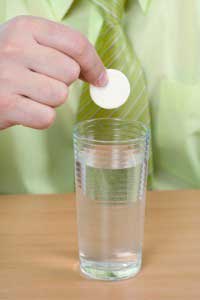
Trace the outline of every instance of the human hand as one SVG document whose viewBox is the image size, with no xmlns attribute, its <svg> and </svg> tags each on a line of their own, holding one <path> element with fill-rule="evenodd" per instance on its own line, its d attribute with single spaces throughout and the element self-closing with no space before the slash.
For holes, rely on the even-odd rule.
<svg viewBox="0 0 200 300">
<path fill-rule="evenodd" d="M 55 107 L 60 106 L 66 100 L 68 92 L 68 86 L 73 82 L 79 78 L 85 80 L 94 85 L 101 86 L 105 85 L 107 81 L 106 72 L 104 67 L 94 48 L 82 34 L 64 25 L 40 18 L 28 16 L 19 16 L 5 23 L 0 26 L 0 129 L 4 129 L 14 125 L 22 125 L 38 129 L 48 128 L 53 122 L 55 118 Z"/>
</svg>

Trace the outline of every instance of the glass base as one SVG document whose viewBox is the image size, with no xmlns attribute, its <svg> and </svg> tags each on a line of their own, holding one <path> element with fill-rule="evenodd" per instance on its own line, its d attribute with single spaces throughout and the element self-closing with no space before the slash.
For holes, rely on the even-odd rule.
<svg viewBox="0 0 200 300">
<path fill-rule="evenodd" d="M 101 263 L 94 261 L 89 261 L 81 258 L 80 261 L 80 268 L 82 273 L 86 276 L 92 279 L 103 280 L 114 281 L 126 279 L 133 277 L 140 271 L 141 267 L 141 259 L 140 259 L 136 262 L 121 263 L 117 262 L 118 263 L 114 263 L 108 262 L 110 263 L 101 262 Z"/>
</svg>

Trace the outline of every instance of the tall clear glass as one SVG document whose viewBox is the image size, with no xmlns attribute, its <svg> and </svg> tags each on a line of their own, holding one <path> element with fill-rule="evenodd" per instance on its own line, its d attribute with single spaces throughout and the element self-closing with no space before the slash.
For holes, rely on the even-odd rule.
<svg viewBox="0 0 200 300">
<path fill-rule="evenodd" d="M 83 273 L 91 278 L 106 280 L 117 280 L 134 276 L 141 269 L 142 253 L 143 229 L 144 223 L 145 197 L 148 159 L 149 137 L 149 130 L 146 126 L 139 122 L 133 121 L 125 121 L 117 119 L 95 119 L 77 124 L 74 131 L 74 138 L 76 193 L 80 268 Z"/>
</svg>

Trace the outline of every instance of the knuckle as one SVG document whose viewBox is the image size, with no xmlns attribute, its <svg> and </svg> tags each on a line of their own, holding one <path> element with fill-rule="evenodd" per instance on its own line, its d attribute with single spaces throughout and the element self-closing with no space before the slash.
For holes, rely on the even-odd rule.
<svg viewBox="0 0 200 300">
<path fill-rule="evenodd" d="M 80 74 L 80 66 L 76 63 L 75 63 L 71 70 L 71 82 L 73 82 L 79 78 Z"/>
<path fill-rule="evenodd" d="M 19 44 L 18 40 L 18 36 L 12 31 L 9 32 L 8 31 L 6 35 L 2 37 L 0 47 L 0 60 L 2 60 L 6 58 L 10 58 L 10 56 L 14 54 L 16 58 L 16 54 L 20 54 L 22 50 Z"/>
<path fill-rule="evenodd" d="M 1 56 L 9 57 L 14 54 L 15 56 L 23 52 L 25 46 L 27 48 L 28 45 L 24 42 L 24 34 L 25 30 L 29 30 L 29 24 L 31 21 L 31 17 L 19 16 L 11 20 L 6 24 L 5 25 L 5 29 L 2 35 L 1 34 L 0 48 L 0 52 Z"/>
<path fill-rule="evenodd" d="M 46 110 L 46 114 L 45 112 L 43 119 L 42 117 L 41 123 L 38 125 L 38 129 L 46 129 L 50 127 L 53 123 L 54 122 L 56 117 L 56 113 L 54 109 L 50 108 L 49 107 L 47 112 Z"/>
<path fill-rule="evenodd" d="M 98 62 L 94 63 L 94 67 L 90 68 L 87 68 L 86 73 L 89 73 L 90 72 L 92 76 L 96 78 L 96 80 L 97 80 L 104 70 L 102 65 L 97 61 Z"/>
<path fill-rule="evenodd" d="M 85 54 L 87 54 L 89 46 L 90 46 L 90 44 L 88 40 L 83 34 L 79 33 L 78 32 L 77 37 L 75 40 L 75 48 L 76 56 L 79 57 L 85 56 Z"/>
<path fill-rule="evenodd" d="M 0 52 L 1 55 L 0 56 L 1 56 L 0 59 L 9 58 L 13 53 L 17 54 L 19 52 L 19 54 L 21 50 L 19 51 L 17 46 L 16 45 L 15 43 L 10 40 L 8 40 L 3 44 L 5 45 L 2 45 Z"/>
<path fill-rule="evenodd" d="M 32 24 L 33 20 L 33 17 L 26 15 L 20 15 L 22 16 L 17 16 L 10 21 L 10 26 L 15 29 L 22 28 L 24 29 L 25 28 L 31 24 Z"/>
<path fill-rule="evenodd" d="M 55 82 L 51 80 L 47 80 L 46 84 L 41 83 L 40 87 L 40 91 L 43 98 L 47 101 L 48 101 L 48 105 L 49 105 L 52 107 L 56 107 L 62 105 L 65 101 L 67 97 L 68 93 L 68 90 L 66 85 L 62 82 Z"/>
<path fill-rule="evenodd" d="M 18 67 L 17 63 L 15 60 L 14 62 L 5 55 L 1 53 L 0 54 L 0 75 L 1 87 L 0 85 L 1 90 L 5 90 L 5 87 L 13 88 L 15 84 L 17 81 L 18 76 L 23 76 L 23 68 Z"/>
<path fill-rule="evenodd" d="M 68 94 L 68 90 L 66 85 L 64 83 L 60 82 L 52 89 L 52 98 L 54 101 L 54 105 L 53 105 L 54 107 L 59 106 L 63 104 L 64 104 L 64 103 L 66 99 Z"/>
<path fill-rule="evenodd" d="M 13 67 L 16 66 L 16 63 L 20 63 L 23 61 L 24 53 L 25 50 L 19 45 L 18 46 L 16 42 L 9 40 L 8 40 L 4 42 L 0 49 L 0 67 L 7 68 Z M 0 72 L 2 71 L 0 68 Z"/>
<path fill-rule="evenodd" d="M 99 64 L 95 63 L 92 65 L 89 63 L 85 63 L 84 70 L 84 74 L 88 76 L 91 75 L 99 74 L 100 76 L 100 72 L 98 70 L 98 65 Z"/>
<path fill-rule="evenodd" d="M 55 36 L 59 33 L 58 32 L 62 34 L 62 31 L 64 36 L 65 32 L 65 30 L 63 33 L 63 30 L 62 25 L 61 27 L 59 23 L 50 22 L 46 22 L 45 24 L 45 28 L 48 35 L 49 33 L 51 36 Z"/>
</svg>

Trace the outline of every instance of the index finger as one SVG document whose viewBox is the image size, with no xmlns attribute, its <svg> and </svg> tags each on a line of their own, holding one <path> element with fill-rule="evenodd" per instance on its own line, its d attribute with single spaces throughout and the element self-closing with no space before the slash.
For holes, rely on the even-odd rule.
<svg viewBox="0 0 200 300">
<path fill-rule="evenodd" d="M 64 53 L 72 58 L 80 65 L 81 71 L 81 77 L 90 83 L 97 86 L 104 86 L 107 82 L 107 76 L 105 68 L 102 62 L 95 49 L 85 36 L 81 33 L 69 27 L 55 22 L 40 18 L 36 18 L 35 17 L 36 21 L 33 27 L 34 29 L 34 36 L 37 42 L 38 42 L 42 45 L 49 47 L 54 48 Z"/>
</svg>

